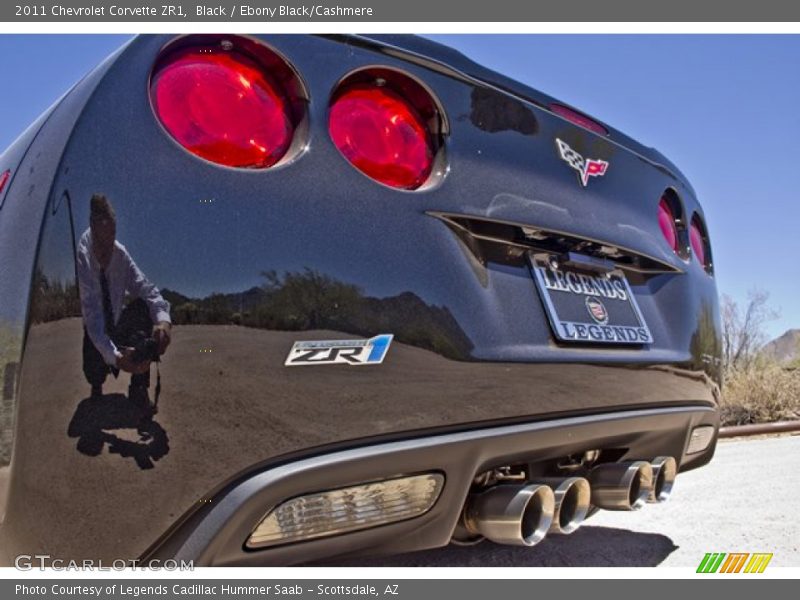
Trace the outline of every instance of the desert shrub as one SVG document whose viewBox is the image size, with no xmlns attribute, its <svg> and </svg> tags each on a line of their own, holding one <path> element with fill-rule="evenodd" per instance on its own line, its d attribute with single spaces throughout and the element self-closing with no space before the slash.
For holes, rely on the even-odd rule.
<svg viewBox="0 0 800 600">
<path fill-rule="evenodd" d="M 17 365 L 19 358 L 21 338 L 17 328 L 0 321 L 0 467 L 8 466 L 10 459 L 11 445 L 13 434 L 13 380 L 6 381 L 6 373 Z"/>
<path fill-rule="evenodd" d="M 800 419 L 800 370 L 787 367 L 777 362 L 763 359 L 754 362 L 746 368 L 730 369 L 726 375 L 721 408 L 723 425 L 740 425 L 778 421 Z"/>
</svg>

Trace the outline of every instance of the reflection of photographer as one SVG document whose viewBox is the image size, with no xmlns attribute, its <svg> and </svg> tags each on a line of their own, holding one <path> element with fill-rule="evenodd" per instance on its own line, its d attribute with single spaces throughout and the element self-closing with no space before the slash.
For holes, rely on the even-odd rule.
<svg viewBox="0 0 800 600">
<path fill-rule="evenodd" d="M 120 369 L 131 373 L 129 398 L 147 412 L 155 412 L 148 395 L 150 364 L 164 354 L 170 342 L 171 323 L 168 303 L 138 268 L 123 245 L 116 241 L 116 220 L 114 210 L 105 196 L 96 194 L 90 200 L 90 226 L 80 238 L 77 253 L 77 267 L 84 327 L 83 352 L 83 368 L 85 376 L 92 387 L 92 397 L 102 396 L 102 386 L 110 370 L 116 378 Z M 126 295 L 131 296 L 132 301 L 125 305 Z"/>
</svg>

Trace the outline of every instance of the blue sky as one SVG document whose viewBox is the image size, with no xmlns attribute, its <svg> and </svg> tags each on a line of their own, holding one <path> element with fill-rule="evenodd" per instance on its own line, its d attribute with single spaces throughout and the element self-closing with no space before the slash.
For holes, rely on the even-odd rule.
<svg viewBox="0 0 800 600">
<path fill-rule="evenodd" d="M 800 327 L 800 270 L 795 261 L 800 252 L 800 197 L 797 180 L 800 170 L 796 146 L 800 141 L 800 35 L 738 36 L 485 35 L 443 35 L 430 37 L 461 50 L 476 61 L 526 83 L 583 110 L 648 145 L 655 146 L 680 167 L 693 184 L 705 209 L 713 248 L 719 290 L 743 302 L 749 289 L 760 288 L 770 293 L 770 305 L 781 315 L 768 325 L 771 338 L 790 328 Z M 6 147 L 53 101 L 129 36 L 81 35 L 0 35 L 0 55 L 16 57 L 3 64 L 3 90 L 0 94 L 0 150 Z"/>
</svg>

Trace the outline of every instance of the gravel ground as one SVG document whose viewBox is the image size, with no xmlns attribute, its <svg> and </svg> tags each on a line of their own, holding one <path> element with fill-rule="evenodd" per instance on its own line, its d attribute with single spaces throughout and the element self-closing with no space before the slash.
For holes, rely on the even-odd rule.
<svg viewBox="0 0 800 600">
<path fill-rule="evenodd" d="M 800 566 L 800 524 L 793 518 L 800 496 L 800 434 L 762 439 L 738 439 L 720 442 L 714 460 L 706 467 L 679 475 L 670 501 L 660 506 L 650 505 L 635 513 L 600 511 L 572 536 L 552 536 L 532 549 L 502 546 L 487 542 L 471 547 L 450 547 L 393 557 L 347 563 L 362 566 L 649 566 L 696 567 L 706 552 L 774 552 L 770 566 Z"/>
</svg>

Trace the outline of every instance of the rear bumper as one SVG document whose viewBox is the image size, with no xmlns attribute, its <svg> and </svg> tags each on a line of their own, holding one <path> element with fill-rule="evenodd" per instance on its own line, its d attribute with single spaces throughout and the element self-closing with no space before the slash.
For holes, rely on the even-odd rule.
<svg viewBox="0 0 800 600">
<path fill-rule="evenodd" d="M 541 462 L 592 449 L 625 449 L 620 459 L 628 460 L 667 455 L 677 456 L 682 471 L 705 464 L 713 455 L 715 443 L 702 453 L 685 456 L 689 431 L 700 425 L 718 426 L 718 412 L 706 407 L 688 406 L 679 408 L 628 411 L 492 428 L 485 428 L 360 447 L 290 462 L 248 474 L 223 489 L 145 554 L 145 560 L 172 558 L 195 561 L 196 565 L 222 566 L 277 565 L 316 562 L 335 557 L 399 553 L 446 545 L 451 539 L 474 476 L 494 466 L 517 462 Z M 243 545 L 254 527 L 269 510 L 287 499 L 309 493 L 423 472 L 436 472 L 444 474 L 445 482 L 441 495 L 432 509 L 420 517 L 367 530 L 258 550 L 246 550 Z"/>
</svg>

